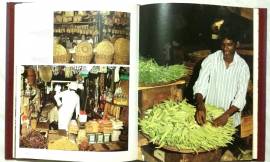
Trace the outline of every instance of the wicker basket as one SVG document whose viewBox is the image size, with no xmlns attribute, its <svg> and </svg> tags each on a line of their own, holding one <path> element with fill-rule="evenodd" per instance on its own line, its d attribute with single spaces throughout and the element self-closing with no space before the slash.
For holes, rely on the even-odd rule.
<svg viewBox="0 0 270 162">
<path fill-rule="evenodd" d="M 110 41 L 106 40 L 103 40 L 103 41 L 99 43 L 95 49 L 96 51 L 95 59 L 95 63 L 100 64 L 111 64 L 113 59 L 114 50 L 114 46 L 113 45 Z"/>
<path fill-rule="evenodd" d="M 81 64 L 89 64 L 91 61 L 93 57 L 92 49 L 92 45 L 89 43 L 85 41 L 84 42 L 80 42 L 76 48 L 76 52 L 73 57 L 74 57 L 74 63 Z"/>
<path fill-rule="evenodd" d="M 124 38 L 119 38 L 115 41 L 114 48 L 115 49 L 114 62 L 116 64 L 129 64 L 129 40 L 128 40 Z"/>
<path fill-rule="evenodd" d="M 71 55 L 67 53 L 67 51 L 62 45 L 58 44 L 54 44 L 53 57 L 53 63 L 69 63 L 70 59 L 71 59 Z"/>
</svg>

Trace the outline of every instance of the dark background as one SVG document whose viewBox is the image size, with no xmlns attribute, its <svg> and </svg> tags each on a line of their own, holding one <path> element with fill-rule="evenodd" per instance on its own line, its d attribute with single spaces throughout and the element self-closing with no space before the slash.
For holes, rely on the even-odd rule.
<svg viewBox="0 0 270 162">
<path fill-rule="evenodd" d="M 218 48 L 216 43 L 214 44 L 211 40 L 211 26 L 213 22 L 220 19 L 224 19 L 224 24 L 228 24 L 237 32 L 240 41 L 242 45 L 248 44 L 244 48 L 252 48 L 253 36 L 253 21 L 245 17 L 241 16 L 241 12 L 244 8 L 229 7 L 223 6 L 191 4 L 172 4 L 154 4 L 142 6 L 140 8 L 140 28 L 139 39 L 140 45 L 139 51 L 141 56 L 153 58 L 161 65 L 182 63 L 186 57 L 187 53 L 203 49 L 211 49 L 213 53 Z M 175 41 L 180 44 L 178 47 L 183 56 L 182 57 L 170 58 L 174 60 L 166 61 L 165 57 L 162 51 L 164 49 L 165 43 Z"/>
</svg>

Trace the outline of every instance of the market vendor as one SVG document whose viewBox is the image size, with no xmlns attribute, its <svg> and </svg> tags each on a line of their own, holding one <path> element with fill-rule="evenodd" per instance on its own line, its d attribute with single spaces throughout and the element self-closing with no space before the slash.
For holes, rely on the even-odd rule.
<svg viewBox="0 0 270 162">
<path fill-rule="evenodd" d="M 80 110 L 80 99 L 78 95 L 75 91 L 77 90 L 78 86 L 76 82 L 71 82 L 68 86 L 68 90 L 63 91 L 56 94 L 54 97 L 56 101 L 59 108 L 59 113 L 58 111 L 59 116 L 58 123 L 58 129 L 65 130 L 67 131 L 68 129 L 69 122 L 71 121 L 74 110 L 75 110 L 76 118 L 78 117 Z"/>
<path fill-rule="evenodd" d="M 196 107 L 195 119 L 200 126 L 206 123 L 206 114 L 205 103 L 219 107 L 224 109 L 225 111 L 223 114 L 212 121 L 214 126 L 224 126 L 227 122 L 230 116 L 232 116 L 234 121 L 234 126 L 236 127 L 240 125 L 241 117 L 241 113 L 246 103 L 246 96 L 250 74 L 249 68 L 247 64 L 244 59 L 240 57 L 236 50 L 239 44 L 236 31 L 232 31 L 232 29 L 225 27 L 221 32 L 221 49 L 209 55 L 202 63 L 200 71 L 199 76 L 193 87 L 195 97 Z"/>
</svg>

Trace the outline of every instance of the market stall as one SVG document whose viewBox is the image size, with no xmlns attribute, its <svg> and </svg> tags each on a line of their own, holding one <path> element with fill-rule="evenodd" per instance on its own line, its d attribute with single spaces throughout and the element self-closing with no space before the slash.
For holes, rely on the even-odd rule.
<svg viewBox="0 0 270 162">
<path fill-rule="evenodd" d="M 103 64 L 111 64 L 109 63 L 118 64 L 129 64 L 129 46 L 130 24 L 130 14 L 125 12 L 110 11 L 106 12 L 96 11 L 59 11 L 54 13 L 54 63 L 73 63 L 82 64 L 80 63 L 88 64 L 92 63 Z"/>
<path fill-rule="evenodd" d="M 27 148 L 39 148 L 55 150 L 69 150 L 92 151 L 115 151 L 126 150 L 128 145 L 128 110 L 129 104 L 128 100 L 129 92 L 129 68 L 125 67 L 101 66 L 73 66 L 55 65 L 51 66 L 39 65 L 34 66 L 22 66 L 21 83 L 21 109 L 20 114 L 21 118 L 20 125 L 20 147 Z"/>
</svg>

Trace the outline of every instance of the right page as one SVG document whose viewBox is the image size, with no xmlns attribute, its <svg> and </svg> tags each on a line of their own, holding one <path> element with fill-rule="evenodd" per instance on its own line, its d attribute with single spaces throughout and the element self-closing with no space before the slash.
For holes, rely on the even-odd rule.
<svg viewBox="0 0 270 162">
<path fill-rule="evenodd" d="M 264 93 L 265 85 L 265 64 L 262 60 L 265 56 L 265 42 L 262 37 L 265 28 L 260 27 L 265 23 L 263 15 L 266 11 L 250 8 L 200 4 L 160 3 L 143 5 L 140 8 L 139 67 L 139 159 L 147 161 L 156 161 L 160 160 L 165 162 L 178 161 L 224 161 L 247 160 L 264 160 L 264 152 L 264 131 L 265 116 L 260 114 L 265 110 L 264 104 L 265 98 L 259 98 L 258 94 Z"/>
</svg>

